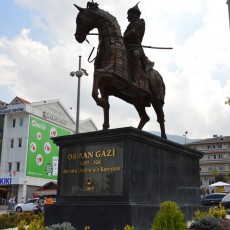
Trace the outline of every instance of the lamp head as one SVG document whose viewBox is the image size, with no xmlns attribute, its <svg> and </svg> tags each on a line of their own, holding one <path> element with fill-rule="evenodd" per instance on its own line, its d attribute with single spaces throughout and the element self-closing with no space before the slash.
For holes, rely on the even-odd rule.
<svg viewBox="0 0 230 230">
<path fill-rule="evenodd" d="M 75 76 L 75 72 L 73 71 L 71 71 L 70 74 L 71 77 L 74 77 Z"/>
</svg>

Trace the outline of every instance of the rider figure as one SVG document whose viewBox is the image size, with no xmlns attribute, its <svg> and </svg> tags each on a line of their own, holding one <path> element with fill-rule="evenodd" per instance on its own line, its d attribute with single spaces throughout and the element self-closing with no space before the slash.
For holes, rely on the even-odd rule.
<svg viewBox="0 0 230 230">
<path fill-rule="evenodd" d="M 130 23 L 127 27 L 124 33 L 124 43 L 126 47 L 128 53 L 128 57 L 130 65 L 131 70 L 132 70 L 133 79 L 137 84 L 139 79 L 141 79 L 141 70 L 146 68 L 145 67 L 145 63 L 146 59 L 144 52 L 144 51 L 141 45 L 145 31 L 145 23 L 144 19 L 140 18 L 141 13 L 138 7 L 138 2 L 134 7 L 130 8 L 127 13 L 128 15 L 128 20 Z"/>
</svg>

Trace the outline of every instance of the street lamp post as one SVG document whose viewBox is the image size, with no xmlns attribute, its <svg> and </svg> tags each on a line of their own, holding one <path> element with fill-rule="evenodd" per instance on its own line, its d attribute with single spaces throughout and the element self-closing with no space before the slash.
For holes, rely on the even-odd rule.
<svg viewBox="0 0 230 230">
<path fill-rule="evenodd" d="M 226 0 L 228 1 L 226 2 L 228 6 L 229 20 L 229 26 L 230 24 L 230 0 Z"/>
<path fill-rule="evenodd" d="M 80 104 L 80 82 L 81 82 L 80 80 L 83 74 L 84 75 L 88 76 L 88 73 L 85 71 L 87 70 L 81 69 L 81 56 L 79 56 L 79 66 L 78 71 L 74 71 L 70 72 L 70 76 L 72 77 L 76 76 L 78 79 L 78 84 L 77 97 L 77 101 L 76 118 L 76 133 L 79 133 L 79 120 Z"/>
<path fill-rule="evenodd" d="M 189 131 L 185 131 L 185 134 L 183 135 L 185 138 L 185 145 L 186 143 L 186 136 L 188 132 Z"/>
<path fill-rule="evenodd" d="M 230 105 L 230 97 L 227 97 L 227 101 L 226 99 L 225 103 L 226 104 Z"/>
</svg>

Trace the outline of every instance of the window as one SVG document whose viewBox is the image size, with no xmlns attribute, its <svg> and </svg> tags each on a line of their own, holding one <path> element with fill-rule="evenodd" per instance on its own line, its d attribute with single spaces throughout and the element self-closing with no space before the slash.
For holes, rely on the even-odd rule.
<svg viewBox="0 0 230 230">
<path fill-rule="evenodd" d="M 219 171 L 225 171 L 225 166 L 221 166 L 221 164 L 219 167 Z"/>
<path fill-rule="evenodd" d="M 16 125 L 16 119 L 13 119 L 12 123 L 12 127 L 15 127 Z"/>
<path fill-rule="evenodd" d="M 22 147 L 22 138 L 18 138 L 18 147 Z"/>
<path fill-rule="evenodd" d="M 209 171 L 216 171 L 216 166 L 209 166 Z"/>
<path fill-rule="evenodd" d="M 21 128 L 23 125 L 23 118 L 20 118 L 19 124 Z"/>
<path fill-rule="evenodd" d="M 8 171 L 11 172 L 12 168 L 12 162 L 9 162 L 8 165 Z"/>
<path fill-rule="evenodd" d="M 209 185 L 213 184 L 214 182 L 215 184 L 215 180 L 213 179 L 209 179 Z"/>
<path fill-rule="evenodd" d="M 220 159 L 227 159 L 228 157 L 228 155 L 226 154 L 219 154 L 218 157 Z"/>
<path fill-rule="evenodd" d="M 14 147 L 14 139 L 11 139 L 10 142 L 11 149 L 12 148 Z"/>
<path fill-rule="evenodd" d="M 20 171 L 20 162 L 16 162 L 16 171 Z"/>
<path fill-rule="evenodd" d="M 208 155 L 208 159 L 211 160 L 212 160 L 216 159 L 216 155 Z"/>
<path fill-rule="evenodd" d="M 200 186 L 202 186 L 202 180 L 200 180 Z"/>
</svg>

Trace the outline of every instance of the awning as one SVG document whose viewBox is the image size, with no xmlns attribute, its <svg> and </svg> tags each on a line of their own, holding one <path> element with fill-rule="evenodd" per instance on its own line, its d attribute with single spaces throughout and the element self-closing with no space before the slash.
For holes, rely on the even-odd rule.
<svg viewBox="0 0 230 230">
<path fill-rule="evenodd" d="M 36 196 L 34 197 L 39 196 L 56 196 L 57 194 L 57 190 L 55 189 L 51 189 L 49 190 L 38 190 L 33 193 L 33 196 Z"/>
</svg>

